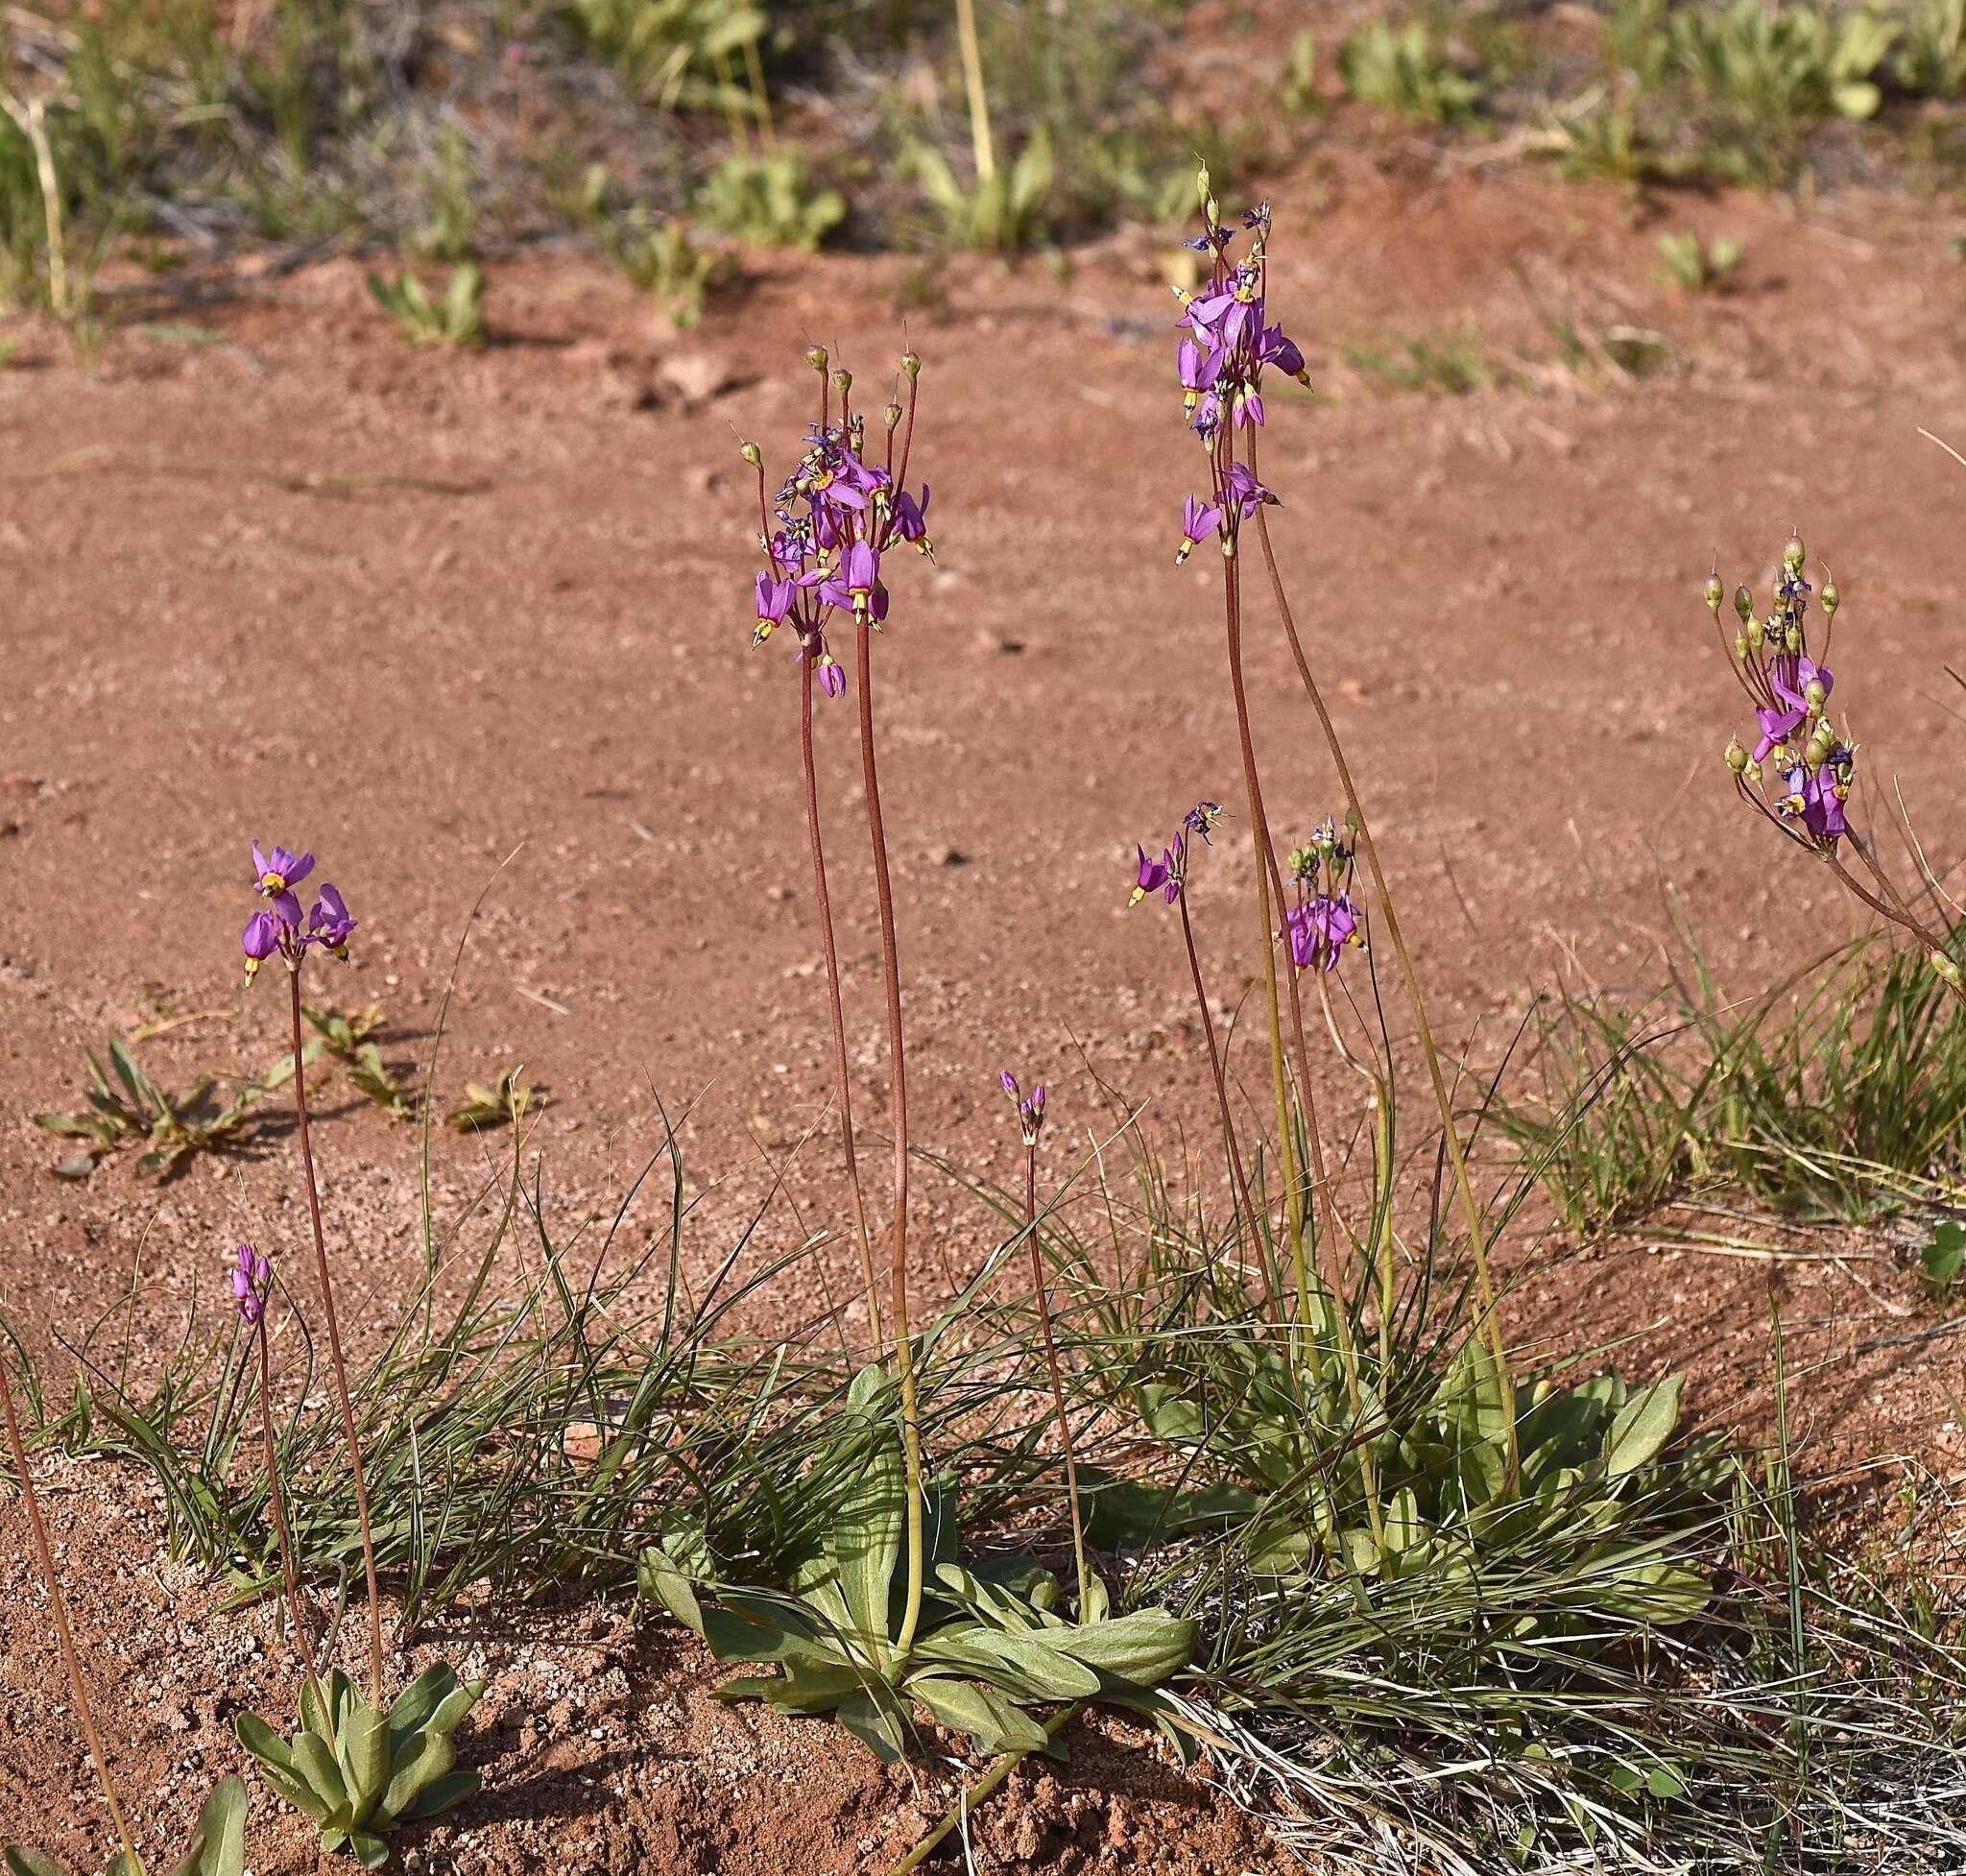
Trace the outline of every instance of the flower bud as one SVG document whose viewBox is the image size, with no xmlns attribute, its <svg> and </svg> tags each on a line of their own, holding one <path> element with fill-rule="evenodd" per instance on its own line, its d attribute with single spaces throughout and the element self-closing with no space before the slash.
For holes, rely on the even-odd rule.
<svg viewBox="0 0 1966 1876">
<path fill-rule="evenodd" d="M 1799 570 L 1805 559 L 1805 545 L 1799 534 L 1792 534 L 1784 548 L 1783 563 L 1791 574 Z"/>
<path fill-rule="evenodd" d="M 1199 165 L 1196 179 L 1198 202 L 1206 208 L 1210 205 L 1212 195 L 1211 178 L 1206 162 Z M 1209 217 L 1211 224 L 1217 219 L 1211 211 Z"/>
<path fill-rule="evenodd" d="M 804 354 L 805 361 L 816 373 L 825 373 L 828 367 L 829 355 L 825 347 L 813 346 Z"/>
<path fill-rule="evenodd" d="M 1753 596 L 1749 589 L 1744 585 L 1737 586 L 1734 602 L 1737 613 L 1744 623 L 1750 619 L 1753 613 Z"/>
<path fill-rule="evenodd" d="M 1827 690 L 1820 679 L 1811 679 L 1805 687 L 1804 696 L 1810 714 L 1819 718 L 1823 713 L 1827 698 Z"/>
<path fill-rule="evenodd" d="M 918 378 L 922 366 L 922 358 L 911 349 L 901 355 L 900 365 L 903 372 L 912 381 Z"/>
<path fill-rule="evenodd" d="M 1744 746 L 1736 737 L 1731 739 L 1726 749 L 1724 758 L 1729 769 L 1737 776 L 1743 776 L 1750 764 L 1750 757 Z"/>
<path fill-rule="evenodd" d="M 1211 228 L 1219 225 L 1220 210 L 1216 199 L 1211 194 L 1204 202 L 1204 212 Z"/>
<path fill-rule="evenodd" d="M 1760 618 L 1750 616 L 1746 623 L 1744 635 L 1750 647 L 1759 650 L 1764 641 L 1765 636 L 1765 626 Z"/>
<path fill-rule="evenodd" d="M 756 468 L 761 466 L 761 450 L 755 443 L 747 441 L 741 444 L 740 452 L 742 459 L 747 465 Z"/>
<path fill-rule="evenodd" d="M 843 397 L 851 392 L 853 380 L 851 372 L 843 368 L 833 373 L 833 384 Z"/>
<path fill-rule="evenodd" d="M 1724 597 L 1724 589 L 1716 572 L 1711 575 L 1705 586 L 1703 595 L 1710 610 L 1716 617 Z"/>
<path fill-rule="evenodd" d="M 1804 765 L 1812 772 L 1820 770 L 1834 749 L 1833 741 L 1818 736 L 1811 738 L 1804 752 Z"/>
<path fill-rule="evenodd" d="M 892 402 L 884 407 L 882 415 L 885 426 L 889 433 L 893 433 L 899 426 L 904 414 L 901 405 Z"/>
<path fill-rule="evenodd" d="M 1783 639 L 1785 649 L 1791 654 L 1799 654 L 1802 646 L 1802 635 L 1800 627 L 1791 623 L 1786 629 Z"/>
<path fill-rule="evenodd" d="M 1749 643 L 1746 634 L 1742 632 L 1738 632 L 1735 637 L 1734 645 L 1737 658 L 1744 661 L 1747 658 L 1749 653 Z"/>
<path fill-rule="evenodd" d="M 1826 617 L 1833 618 L 1840 603 L 1840 592 L 1834 580 L 1826 583 L 1821 591 L 1820 597 Z"/>
<path fill-rule="evenodd" d="M 1955 990 L 1962 989 L 1962 974 L 1960 967 L 1954 960 L 1941 952 L 1934 950 L 1928 953 L 1928 959 L 1934 973 L 1943 981 Z"/>
</svg>

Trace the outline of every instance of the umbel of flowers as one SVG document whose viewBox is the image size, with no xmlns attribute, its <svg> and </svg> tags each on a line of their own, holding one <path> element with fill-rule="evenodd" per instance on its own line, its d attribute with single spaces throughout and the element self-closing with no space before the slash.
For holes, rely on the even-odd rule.
<svg viewBox="0 0 1966 1876">
<path fill-rule="evenodd" d="M 1806 550 L 1800 535 L 1791 535 L 1784 548 L 1768 612 L 1760 613 L 1750 587 L 1738 585 L 1732 600 L 1738 623 L 1729 647 L 1731 666 L 1753 710 L 1756 729 L 1751 746 L 1736 734 L 1724 756 L 1739 797 L 1785 836 L 1822 860 L 1855 897 L 1920 943 L 1935 974 L 1964 1001 L 1966 982 L 1941 933 L 1908 903 L 1879 861 L 1871 842 L 1851 823 L 1848 806 L 1857 771 L 1857 746 L 1835 727 L 1829 710 L 1836 681 L 1827 660 L 1842 595 L 1833 578 L 1819 591 L 1824 629 L 1819 641 L 1812 640 L 1810 617 L 1812 584 L 1805 577 Z M 1725 591 L 1716 571 L 1708 580 L 1702 594 L 1724 641 L 1729 637 L 1721 616 Z M 1865 877 L 1853 873 L 1842 855 L 1854 854 Z"/>
</svg>

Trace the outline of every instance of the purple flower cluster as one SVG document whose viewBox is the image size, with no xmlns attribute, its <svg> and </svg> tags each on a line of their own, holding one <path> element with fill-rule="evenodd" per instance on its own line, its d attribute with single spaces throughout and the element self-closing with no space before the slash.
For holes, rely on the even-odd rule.
<svg viewBox="0 0 1966 1876">
<path fill-rule="evenodd" d="M 870 463 L 864 418 L 846 409 L 848 374 L 841 373 L 842 419 L 813 423 L 798 465 L 779 493 L 758 538 L 770 566 L 755 575 L 756 611 L 754 644 L 763 644 L 779 626 L 789 626 L 797 637 L 799 661 L 813 661 L 820 688 L 829 698 L 845 691 L 845 674 L 829 648 L 827 633 L 838 613 L 878 629 L 889 613 L 889 592 L 881 578 L 883 560 L 899 543 L 911 544 L 931 562 L 935 556 L 928 531 L 929 487 L 923 483 L 919 498 L 900 486 L 894 460 L 895 439 L 903 415 L 901 406 L 890 403 L 884 413 L 887 446 L 885 463 Z M 921 363 L 911 352 L 902 362 L 912 386 Z M 746 461 L 758 465 L 756 445 L 745 445 Z M 823 373 L 826 355 L 815 351 L 813 359 Z M 904 438 L 900 475 L 907 468 Z"/>
<path fill-rule="evenodd" d="M 1044 1084 L 1038 1084 L 1029 1096 L 1022 1095 L 1017 1079 L 1008 1070 L 1000 1073 L 1000 1085 L 1018 1112 L 1023 1142 L 1028 1146 L 1034 1146 L 1038 1142 L 1044 1120 L 1046 1091 Z"/>
<path fill-rule="evenodd" d="M 1135 906 L 1151 894 L 1159 891 L 1169 905 L 1179 901 L 1185 888 L 1188 833 L 1198 836 L 1206 844 L 1211 844 L 1212 831 L 1224 813 L 1219 803 L 1204 801 L 1196 804 L 1183 818 L 1180 827 L 1158 859 L 1150 857 L 1144 848 L 1137 845 L 1138 865 L 1137 879 L 1128 903 Z"/>
<path fill-rule="evenodd" d="M 270 1261 L 250 1242 L 238 1245 L 230 1281 L 240 1318 L 249 1325 L 256 1325 L 262 1319 L 271 1281 Z"/>
<path fill-rule="evenodd" d="M 251 981 L 264 960 L 278 953 L 294 969 L 309 947 L 318 947 L 345 960 L 349 937 L 358 922 L 350 916 L 341 894 L 331 883 L 324 883 L 303 926 L 300 900 L 293 888 L 314 870 L 314 854 L 297 854 L 277 844 L 268 853 L 252 842 L 253 889 L 269 902 L 267 907 L 252 914 L 241 934 L 247 980 Z"/>
<path fill-rule="evenodd" d="M 1801 845 L 1830 854 L 1848 831 L 1845 808 L 1854 774 L 1856 749 L 1832 728 L 1826 712 L 1834 679 L 1829 665 L 1810 654 L 1808 620 L 1812 585 L 1803 576 L 1805 550 L 1800 537 L 1792 537 L 1785 548 L 1771 613 L 1759 616 L 1749 588 L 1738 588 L 1734 602 L 1740 624 L 1733 638 L 1735 671 L 1754 709 L 1758 734 L 1752 750 L 1735 738 L 1725 756 L 1741 794 Z M 1837 589 L 1830 582 L 1821 592 L 1825 621 L 1833 621 L 1838 602 Z M 1704 596 L 1717 621 L 1723 593 L 1717 576 L 1710 580 Z"/>
<path fill-rule="evenodd" d="M 1329 817 L 1313 833 L 1309 844 L 1290 854 L 1290 868 L 1298 896 L 1285 913 L 1284 933 L 1296 969 L 1334 971 L 1345 947 L 1364 944 L 1358 913 L 1351 895 L 1355 862 L 1354 850 L 1342 840 Z"/>
<path fill-rule="evenodd" d="M 1225 553 L 1233 553 L 1236 529 L 1259 506 L 1278 499 L 1223 444 L 1224 435 L 1263 425 L 1262 374 L 1271 365 L 1307 385 L 1309 381 L 1302 351 L 1278 325 L 1264 325 L 1270 207 L 1265 202 L 1246 213 L 1242 227 L 1253 238 L 1239 261 L 1230 253 L 1238 235 L 1220 225 L 1203 175 L 1205 230 L 1187 245 L 1211 256 L 1211 280 L 1201 293 L 1180 293 L 1183 307 L 1176 367 L 1188 422 L 1209 451 L 1212 477 L 1207 496 L 1189 494 L 1185 505 L 1179 564 L 1211 533 L 1220 534 Z"/>
</svg>

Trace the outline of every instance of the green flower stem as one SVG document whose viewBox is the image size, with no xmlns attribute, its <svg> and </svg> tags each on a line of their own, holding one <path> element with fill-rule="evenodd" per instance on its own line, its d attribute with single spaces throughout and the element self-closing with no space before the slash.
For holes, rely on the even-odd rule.
<svg viewBox="0 0 1966 1876">
<path fill-rule="evenodd" d="M 1026 1748 L 1001 1754 L 990 1769 L 963 1792 L 939 1824 L 889 1870 L 889 1876 L 910 1876 L 1000 1783 L 1029 1754 Z M 1055 1737 L 1081 1710 L 1077 1703 L 1061 1711 L 1043 1725 L 1047 1740 Z"/>
<path fill-rule="evenodd" d="M 1025 1216 L 1034 1285 L 1052 1395 L 1063 1449 L 1073 1539 L 1079 1617 L 1084 1621 L 1087 1568 L 1082 1512 L 1073 1445 L 1039 1236 L 1036 1190 L 1036 1142 L 1026 1142 Z"/>
<path fill-rule="evenodd" d="M 136 1876 L 144 1876 L 144 1869 L 116 1793 L 75 1644 L 66 1604 L 32 1476 L 5 1362 L 0 1359 L 0 1411 L 4 1416 L 11 1454 L 18 1478 L 34 1543 L 45 1583 L 63 1663 L 76 1709 L 119 1841 Z"/>
</svg>

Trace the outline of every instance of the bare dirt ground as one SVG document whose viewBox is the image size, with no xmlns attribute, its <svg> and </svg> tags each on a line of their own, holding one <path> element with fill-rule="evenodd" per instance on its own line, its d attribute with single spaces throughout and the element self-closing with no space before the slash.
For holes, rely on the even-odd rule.
<svg viewBox="0 0 1966 1876">
<path fill-rule="evenodd" d="M 784 466 L 809 413 L 808 343 L 884 382 L 903 325 L 927 361 L 918 457 L 934 488 L 938 565 L 901 567 L 880 673 L 884 783 L 900 905 L 918 1138 L 988 1171 L 1010 1165 L 997 1069 L 1051 1081 L 1050 1174 L 1076 1164 L 1095 1117 L 1087 1060 L 1168 1123 L 1208 1125 L 1179 941 L 1151 906 L 1124 911 L 1135 840 L 1162 840 L 1192 801 L 1239 791 L 1211 566 L 1171 565 L 1190 473 L 1152 242 L 1129 236 L 1052 273 L 958 265 L 940 305 L 902 311 L 899 258 L 758 262 L 744 297 L 682 336 L 589 264 L 549 255 L 494 269 L 481 354 L 412 354 L 377 320 L 354 262 L 331 262 L 186 312 L 218 337 L 131 331 L 86 374 L 34 330 L 0 386 L 0 1298 L 40 1356 L 126 1293 L 137 1243 L 160 1320 L 246 1237 L 299 1249 L 299 1189 L 281 1138 L 154 1187 L 119 1160 L 68 1183 L 32 1112 L 79 1105 L 80 1049 L 129 1029 L 147 982 L 202 1016 L 145 1046 L 159 1073 L 262 1068 L 282 1051 L 277 984 L 238 985 L 250 837 L 311 844 L 364 923 L 337 1003 L 384 1001 L 403 1062 L 421 1057 L 468 910 L 492 881 L 449 1020 L 440 1094 L 520 1061 L 551 1094 L 536 1137 L 559 1225 L 607 1210 L 660 1136 L 654 1095 L 688 1112 L 693 1261 L 707 1268 L 830 1093 L 799 785 L 796 686 L 783 648 L 749 649 L 753 516 L 736 433 Z M 1587 884 L 1583 854 L 1627 925 L 1661 930 L 1661 881 L 1684 889 L 1728 983 L 1747 994 L 1853 926 L 1843 898 L 1735 803 L 1718 761 L 1738 703 L 1698 597 L 1709 567 L 1761 581 L 1793 523 L 1844 589 L 1835 667 L 1874 782 L 1896 774 L 1931 852 L 1960 853 L 1966 820 L 1950 795 L 1965 474 L 1917 432 L 1966 438 L 1960 217 L 1898 197 L 1840 194 L 1804 210 L 1748 196 L 1675 200 L 1671 221 L 1745 240 L 1738 291 L 1685 299 L 1651 278 L 1658 224 L 1632 226 L 1613 197 L 1499 170 L 1424 175 L 1398 163 L 1322 170 L 1283 193 L 1272 306 L 1304 343 L 1323 398 L 1275 397 L 1265 452 L 1282 548 L 1449 1029 L 1489 1060 L 1531 987 L 1568 967 L 1630 980 Z M 515 1692 L 490 1714 L 497 1800 L 427 1841 L 429 1867 L 530 1867 L 543 1827 L 569 1868 L 738 1869 L 884 1867 L 947 1791 L 882 1774 L 826 1729 L 714 1711 L 674 1638 L 630 1639 L 614 1612 L 570 1611 L 560 1632 L 486 1640 L 502 1670 L 537 1645 L 572 1717 L 525 1746 Z M 1624 1366 L 1692 1365 L 1691 1410 L 1714 1425 L 1759 1412 L 1771 1276 L 1796 1329 L 1808 1450 L 1824 1469 L 1903 1451 L 1955 1473 L 1966 1339 L 1852 1350 L 1932 1321 L 1900 1258 L 1776 1265 L 1624 1247 L 1519 1272 L 1517 1331 L 1577 1342 L 1637 1335 Z M 253 1625 L 189 1626 L 213 1593 L 154 1559 L 157 1521 L 114 1480 L 54 1501 L 72 1564 L 120 1572 L 80 1612 L 134 1765 L 212 1771 L 231 1758 L 221 1709 Z M 1244 1870 L 1263 1854 L 1224 1808 L 1121 1742 L 1123 1802 L 1029 1783 L 999 1818 L 1001 1867 Z M 413 1278 L 417 1179 L 410 1133 L 336 1092 L 320 1135 L 332 1235 L 372 1323 Z M 39 1621 L 8 1624 L 0 1833 L 95 1819 Z M 879 967 L 848 706 L 823 721 L 828 820 L 864 1128 L 880 1133 Z M 1249 659 L 1272 814 L 1283 837 L 1339 805 L 1274 622 L 1258 608 Z M 1443 400 L 1389 391 L 1351 362 L 1356 348 L 1467 336 L 1515 366 L 1515 387 Z M 1195 906 L 1215 991 L 1233 1004 L 1250 960 L 1243 845 L 1208 853 Z M 988 1222 L 952 1190 L 925 1186 L 918 1215 L 923 1284 L 989 1248 Z M 454 1214 L 504 1149 L 499 1139 L 442 1147 L 437 1205 Z M 790 1175 L 808 1222 L 845 1216 L 822 1139 Z M 1616 327 L 1663 334 L 1670 359 L 1642 378 L 1602 364 Z M 189 1816 L 190 1783 L 135 1792 L 147 1828 Z M 754 1255 L 797 1242 L 799 1220 L 779 1207 Z M 262 1871 L 306 1865 L 297 1837 L 268 1840 Z M 14 1607 L 39 1592 L 9 1562 Z"/>
</svg>

